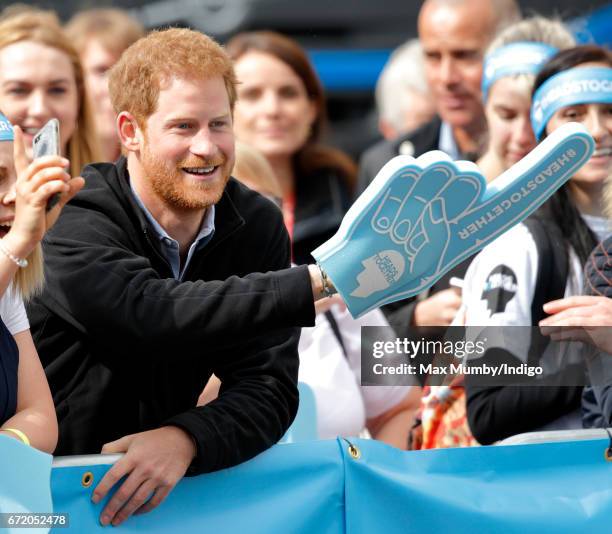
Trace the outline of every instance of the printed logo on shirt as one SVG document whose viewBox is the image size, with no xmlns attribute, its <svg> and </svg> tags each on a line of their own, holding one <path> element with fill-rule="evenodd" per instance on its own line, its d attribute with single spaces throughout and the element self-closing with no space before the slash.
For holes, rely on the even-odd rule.
<svg viewBox="0 0 612 534">
<path fill-rule="evenodd" d="M 491 271 L 487 277 L 481 299 L 487 302 L 487 307 L 491 316 L 496 313 L 503 313 L 506 309 L 507 304 L 510 302 L 517 292 L 517 278 L 513 270 L 509 267 L 505 265 L 498 265 Z"/>
</svg>

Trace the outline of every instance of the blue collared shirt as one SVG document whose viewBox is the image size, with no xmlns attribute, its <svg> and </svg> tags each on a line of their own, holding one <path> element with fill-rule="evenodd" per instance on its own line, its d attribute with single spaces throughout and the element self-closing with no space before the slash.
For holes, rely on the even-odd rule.
<svg viewBox="0 0 612 534">
<path fill-rule="evenodd" d="M 458 147 L 454 138 L 451 125 L 443 121 L 441 124 L 440 131 L 439 144 L 438 148 L 445 153 L 450 156 L 453 161 L 461 159 L 461 155 Z"/>
<path fill-rule="evenodd" d="M 187 268 L 194 253 L 205 246 L 209 242 L 213 235 L 215 229 L 214 224 L 215 206 L 211 205 L 207 209 L 198 234 L 189 249 L 185 263 L 181 267 L 179 242 L 171 238 L 165 230 L 152 215 L 146 207 L 130 182 L 131 189 L 135 199 L 154 229 L 161 246 L 162 253 L 169 263 L 172 269 L 175 280 L 181 280 Z"/>
</svg>

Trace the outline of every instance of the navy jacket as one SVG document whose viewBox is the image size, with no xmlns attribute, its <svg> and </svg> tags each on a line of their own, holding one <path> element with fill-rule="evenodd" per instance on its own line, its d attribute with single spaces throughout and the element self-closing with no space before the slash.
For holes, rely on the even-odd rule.
<svg viewBox="0 0 612 534">
<path fill-rule="evenodd" d="M 311 252 L 334 235 L 338 229 L 346 212 L 350 208 L 351 194 L 345 180 L 338 173 L 331 170 L 322 169 L 317 172 L 297 178 L 295 191 L 296 203 L 294 217 L 294 226 L 292 247 L 294 263 L 300 265 L 314 262 Z"/>
<path fill-rule="evenodd" d="M 0 318 L 0 425 L 13 416 L 16 411 L 17 402 L 18 362 L 19 362 L 17 345 L 13 337 Z"/>
</svg>

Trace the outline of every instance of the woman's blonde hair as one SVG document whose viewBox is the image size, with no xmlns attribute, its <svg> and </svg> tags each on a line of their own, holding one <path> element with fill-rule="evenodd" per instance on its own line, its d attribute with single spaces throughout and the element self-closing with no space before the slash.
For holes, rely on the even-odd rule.
<svg viewBox="0 0 612 534">
<path fill-rule="evenodd" d="M 232 174 L 235 178 L 254 190 L 264 195 L 279 199 L 283 198 L 281 187 L 271 165 L 262 153 L 253 146 L 237 141 L 235 152 L 236 156 L 234 168 Z"/>
<path fill-rule="evenodd" d="M 541 16 L 537 15 L 532 17 L 527 18 L 507 27 L 496 36 L 487 49 L 487 54 L 491 53 L 497 49 L 512 43 L 524 41 L 529 42 L 535 42 L 547 44 L 560 50 L 570 48 L 575 46 L 575 38 L 561 20 L 557 19 L 547 19 Z"/>
<path fill-rule="evenodd" d="M 30 41 L 60 50 L 67 55 L 73 67 L 79 100 L 76 129 L 68 142 L 66 155 L 70 162 L 70 171 L 73 176 L 79 175 L 83 166 L 101 159 L 91 107 L 85 88 L 83 71 L 78 54 L 62 30 L 57 17 L 53 12 L 34 10 L 27 10 L 0 20 L 0 49 L 15 43 L 23 41 Z"/>
<path fill-rule="evenodd" d="M 571 48 L 575 46 L 575 38 L 561 20 L 557 19 L 547 19 L 541 16 L 537 15 L 532 17 L 527 18 L 507 27 L 498 34 L 487 49 L 487 55 L 504 46 L 518 42 L 529 42 L 542 43 L 556 48 L 560 50 Z M 535 78 L 535 74 L 522 73 L 511 76 L 521 83 L 525 92 L 530 93 L 532 89 Z"/>
<path fill-rule="evenodd" d="M 41 290 L 44 282 L 43 255 L 41 244 L 39 242 L 27 258 L 28 264 L 26 268 L 19 269 L 14 278 L 14 287 L 20 296 L 25 300 L 34 296 Z"/>
<path fill-rule="evenodd" d="M 75 14 L 65 26 L 65 31 L 76 49 L 84 51 L 90 40 L 97 41 L 108 51 L 118 58 L 123 51 L 145 35 L 145 28 L 125 10 L 117 8 L 91 8 Z"/>
</svg>

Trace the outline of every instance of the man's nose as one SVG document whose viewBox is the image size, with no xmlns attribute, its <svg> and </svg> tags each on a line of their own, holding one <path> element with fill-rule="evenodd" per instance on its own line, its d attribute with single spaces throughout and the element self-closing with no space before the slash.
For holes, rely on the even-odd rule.
<svg viewBox="0 0 612 534">
<path fill-rule="evenodd" d="M 214 156 L 217 152 L 217 147 L 212 138 L 209 129 L 202 129 L 194 137 L 190 148 L 192 153 L 204 157 L 209 157 Z"/>
<path fill-rule="evenodd" d="M 444 56 L 440 63 L 440 79 L 443 83 L 447 85 L 451 85 L 460 82 L 460 74 L 457 62 L 453 57 L 448 56 Z"/>
</svg>

